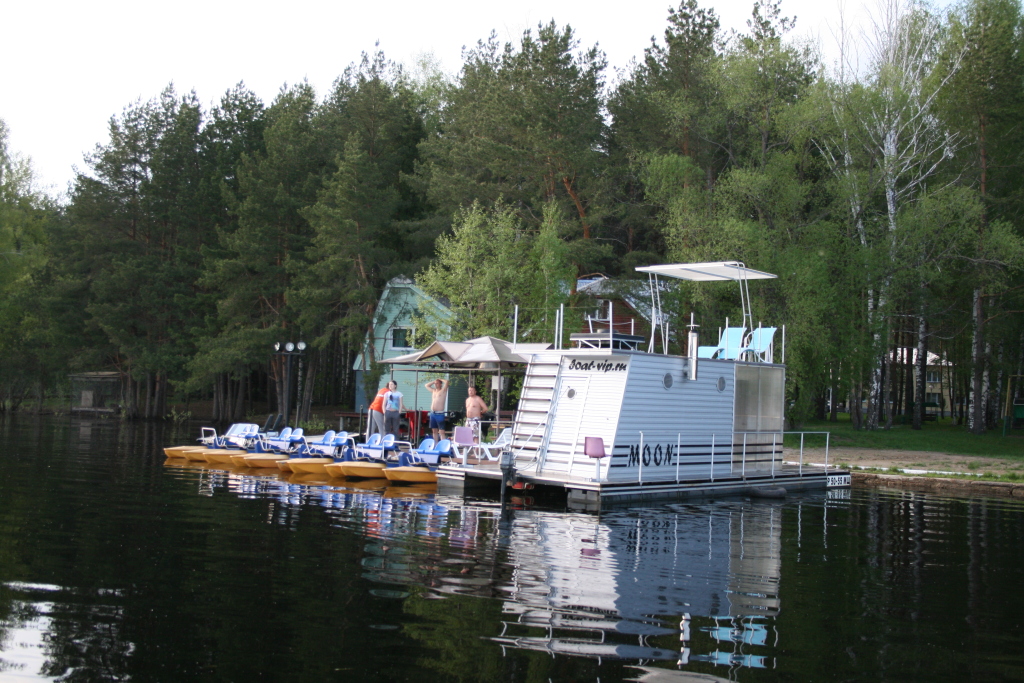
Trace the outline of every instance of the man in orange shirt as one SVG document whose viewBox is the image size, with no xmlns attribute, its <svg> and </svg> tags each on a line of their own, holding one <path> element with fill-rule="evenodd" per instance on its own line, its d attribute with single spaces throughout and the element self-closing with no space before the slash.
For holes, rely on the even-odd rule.
<svg viewBox="0 0 1024 683">
<path fill-rule="evenodd" d="M 369 407 L 370 424 L 368 424 L 367 432 L 367 436 L 376 433 L 384 434 L 384 398 L 391 390 L 389 385 L 386 385 L 378 391 L 374 400 Z"/>
</svg>

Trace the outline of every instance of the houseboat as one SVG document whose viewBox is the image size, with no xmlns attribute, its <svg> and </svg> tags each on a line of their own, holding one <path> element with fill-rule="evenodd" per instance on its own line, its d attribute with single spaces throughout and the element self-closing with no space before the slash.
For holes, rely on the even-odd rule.
<svg viewBox="0 0 1024 683">
<path fill-rule="evenodd" d="M 509 445 L 499 462 L 453 462 L 437 468 L 438 485 L 443 492 L 500 484 L 523 488 L 555 487 L 567 490 L 569 502 L 587 508 L 608 503 L 727 494 L 784 495 L 786 491 L 850 486 L 850 472 L 783 462 L 784 394 L 785 390 L 784 331 L 755 324 L 750 308 L 749 281 L 777 277 L 735 261 L 660 265 L 636 268 L 649 277 L 651 337 L 616 332 L 615 326 L 569 335 L 573 347 L 521 353 L 527 367 Z M 688 326 L 685 356 L 668 353 L 671 330 L 660 305 L 666 278 L 703 282 L 730 282 L 740 287 L 741 321 L 724 324 L 713 343 L 701 346 L 697 325 Z"/>
</svg>

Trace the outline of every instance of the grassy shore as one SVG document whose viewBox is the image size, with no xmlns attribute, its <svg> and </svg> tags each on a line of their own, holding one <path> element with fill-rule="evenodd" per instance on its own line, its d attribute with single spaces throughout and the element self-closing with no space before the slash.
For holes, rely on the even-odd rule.
<svg viewBox="0 0 1024 683">
<path fill-rule="evenodd" d="M 1004 437 L 1001 429 L 992 430 L 981 436 L 971 434 L 962 426 L 955 426 L 949 418 L 935 422 L 927 422 L 922 430 L 913 430 L 910 425 L 894 424 L 889 430 L 881 429 L 877 431 L 854 430 L 847 414 L 839 414 L 839 422 L 819 421 L 808 421 L 798 431 L 829 431 L 831 447 L 875 449 L 887 449 L 911 451 L 928 451 L 952 454 L 995 457 L 1024 461 L 1024 430 L 1012 430 Z M 825 446 L 824 435 L 806 435 L 805 446 L 813 448 Z M 786 447 L 799 447 L 800 437 L 790 433 L 785 439 Z"/>
</svg>

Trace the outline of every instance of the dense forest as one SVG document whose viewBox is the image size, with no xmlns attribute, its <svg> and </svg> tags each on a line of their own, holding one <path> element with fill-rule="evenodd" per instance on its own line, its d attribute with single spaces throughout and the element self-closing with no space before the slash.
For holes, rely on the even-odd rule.
<svg viewBox="0 0 1024 683">
<path fill-rule="evenodd" d="M 540 331 L 546 312 L 563 303 L 574 306 L 576 276 L 600 272 L 622 280 L 636 277 L 635 266 L 661 262 L 734 260 L 781 276 L 751 289 L 758 318 L 787 327 L 788 402 L 794 423 L 848 401 L 855 426 L 885 428 L 899 412 L 920 425 L 926 351 L 943 357 L 955 420 L 976 433 L 994 426 L 1014 375 L 1024 374 L 1024 25 L 1018 0 L 970 0 L 948 11 L 892 0 L 876 12 L 868 32 L 838 34 L 839 58 L 826 64 L 815 46 L 792 39 L 794 25 L 777 0 L 756 0 L 745 32 L 724 32 L 714 11 L 687 0 L 669 13 L 664 34 L 615 77 L 599 48 L 580 45 L 569 26 L 542 24 L 511 45 L 491 36 L 464 51 L 461 70 L 450 77 L 427 58 L 410 71 L 374 52 L 344 70 L 326 94 L 305 83 L 287 85 L 267 104 L 240 83 L 211 108 L 169 86 L 152 100 L 133 103 L 109 120 L 109 137 L 88 154 L 64 202 L 34 191 L 30 164 L 10 150 L 0 121 L 0 401 L 4 411 L 39 403 L 62 390 L 71 371 L 116 370 L 124 377 L 124 415 L 158 419 L 185 396 L 214 398 L 215 419 L 240 419 L 248 399 L 282 396 L 283 372 L 273 342 L 307 340 L 301 408 L 352 403 L 354 358 L 362 350 L 383 286 L 395 276 L 415 277 L 427 291 L 451 301 L 460 332 L 511 337 L 511 310 L 517 303 Z M 672 328 L 682 329 L 692 310 L 712 329 L 740 308 L 735 291 L 687 285 L 668 294 Z M 917 348 L 921 365 L 914 372 L 907 349 Z"/>
</svg>

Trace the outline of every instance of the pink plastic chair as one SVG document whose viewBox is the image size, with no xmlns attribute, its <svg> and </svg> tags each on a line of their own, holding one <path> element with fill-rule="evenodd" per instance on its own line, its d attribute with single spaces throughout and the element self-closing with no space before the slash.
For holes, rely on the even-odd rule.
<svg viewBox="0 0 1024 683">
<path fill-rule="evenodd" d="M 472 428 L 463 426 L 456 426 L 454 432 L 452 442 L 456 449 L 457 455 L 461 456 L 463 466 L 467 464 L 468 451 L 477 445 L 474 436 L 474 432 Z"/>
<path fill-rule="evenodd" d="M 602 437 L 585 437 L 584 450 L 585 455 L 595 460 L 595 481 L 600 481 L 600 465 L 601 459 L 608 456 L 605 449 Z"/>
</svg>

